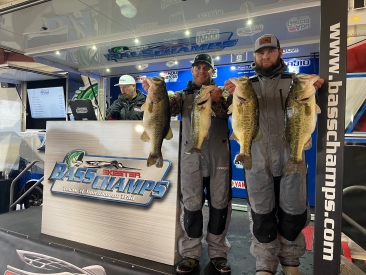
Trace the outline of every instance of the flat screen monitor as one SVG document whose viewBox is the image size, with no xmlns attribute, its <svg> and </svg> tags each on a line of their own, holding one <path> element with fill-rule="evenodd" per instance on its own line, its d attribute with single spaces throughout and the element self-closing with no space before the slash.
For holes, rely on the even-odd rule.
<svg viewBox="0 0 366 275">
<path fill-rule="evenodd" d="M 64 90 L 62 86 L 58 87 L 38 88 L 31 89 L 27 89 L 28 99 L 29 104 L 31 113 L 31 117 L 35 119 L 54 118 L 66 118 L 66 112 L 65 103 Z"/>
<path fill-rule="evenodd" d="M 77 99 L 69 102 L 70 107 L 75 120 L 97 120 L 97 119 L 92 102 L 90 99 Z"/>
</svg>

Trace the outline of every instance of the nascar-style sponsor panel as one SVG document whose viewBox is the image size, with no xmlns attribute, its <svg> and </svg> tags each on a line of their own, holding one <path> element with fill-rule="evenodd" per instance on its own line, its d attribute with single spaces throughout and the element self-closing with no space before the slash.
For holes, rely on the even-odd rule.
<svg viewBox="0 0 366 275">
<path fill-rule="evenodd" d="M 237 35 L 240 36 L 251 36 L 257 33 L 263 32 L 264 26 L 263 24 L 256 24 L 258 25 L 246 26 L 248 27 L 238 28 L 237 31 Z"/>
<path fill-rule="evenodd" d="M 129 47 L 125 46 L 119 46 L 108 49 L 108 53 L 104 55 L 107 61 L 121 62 L 134 60 L 158 58 L 172 56 L 176 56 L 190 54 L 194 54 L 200 52 L 220 51 L 226 48 L 232 47 L 236 45 L 239 39 L 231 39 L 234 33 L 230 32 L 224 32 L 222 33 L 213 33 L 207 37 L 212 39 L 206 42 L 198 44 L 196 41 L 201 41 L 201 38 L 194 37 L 148 44 L 146 45 Z"/>
<path fill-rule="evenodd" d="M 232 180 L 231 185 L 232 183 L 232 188 L 246 189 L 245 188 L 245 183 L 244 181 L 236 180 Z"/>
<path fill-rule="evenodd" d="M 135 78 L 136 83 L 142 83 L 142 81 L 146 79 L 147 76 L 145 75 L 139 75 L 136 77 Z"/>
<path fill-rule="evenodd" d="M 51 189 L 52 193 L 90 198 L 93 199 L 100 199 L 115 202 L 133 204 L 142 206 L 146 206 L 150 204 L 154 198 L 163 198 L 167 191 L 169 186 L 170 181 L 165 181 L 164 178 L 170 167 L 170 162 L 164 159 L 163 169 L 155 169 L 152 167 L 146 167 L 146 159 L 127 158 L 119 157 L 95 156 L 87 155 L 85 151 L 81 150 L 75 150 L 68 153 L 62 163 L 57 161 L 48 179 L 53 181 Z"/>
<path fill-rule="evenodd" d="M 294 17 L 290 18 L 288 22 L 286 23 L 288 31 L 291 32 L 296 32 L 311 28 L 311 19 L 309 16 L 305 15 L 305 16 Z"/>
</svg>

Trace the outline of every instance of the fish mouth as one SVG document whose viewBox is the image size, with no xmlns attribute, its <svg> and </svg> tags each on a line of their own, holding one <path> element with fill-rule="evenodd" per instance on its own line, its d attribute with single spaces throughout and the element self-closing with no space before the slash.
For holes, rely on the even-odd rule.
<svg viewBox="0 0 366 275">
<path fill-rule="evenodd" d="M 196 104 L 199 106 L 204 104 L 209 100 L 207 99 L 202 101 Z"/>
</svg>

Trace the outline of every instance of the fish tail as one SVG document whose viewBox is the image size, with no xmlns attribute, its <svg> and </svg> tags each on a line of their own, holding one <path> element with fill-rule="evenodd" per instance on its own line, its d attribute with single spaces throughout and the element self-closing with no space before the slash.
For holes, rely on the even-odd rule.
<svg viewBox="0 0 366 275">
<path fill-rule="evenodd" d="M 294 161 L 296 160 L 290 159 L 289 159 L 284 169 L 285 174 L 289 174 L 300 173 L 306 174 L 307 173 L 307 169 L 305 161 L 302 160 L 298 162 Z"/>
<path fill-rule="evenodd" d="M 251 170 L 252 166 L 252 159 L 251 155 L 244 155 L 244 169 L 247 170 Z"/>
<path fill-rule="evenodd" d="M 150 153 L 148 158 L 147 161 L 147 167 L 149 167 L 155 165 L 157 166 L 155 167 L 161 168 L 163 165 L 163 159 L 162 154 L 156 154 Z"/>
<path fill-rule="evenodd" d="M 189 154 L 193 154 L 194 152 L 198 153 L 201 157 L 203 157 L 202 154 L 202 153 L 201 149 L 193 147 L 191 149 L 184 153 Z"/>
</svg>

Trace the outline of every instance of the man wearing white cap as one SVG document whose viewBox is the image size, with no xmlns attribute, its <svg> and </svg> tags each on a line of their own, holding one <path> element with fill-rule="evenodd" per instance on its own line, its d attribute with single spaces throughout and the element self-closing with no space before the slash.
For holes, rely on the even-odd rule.
<svg viewBox="0 0 366 275">
<path fill-rule="evenodd" d="M 123 75 L 119 78 L 119 82 L 113 86 L 119 86 L 121 93 L 117 100 L 116 99 L 106 112 L 106 120 L 142 120 L 144 112 L 140 111 L 141 106 L 146 102 L 146 96 L 142 92 L 136 89 L 136 84 L 135 80 L 132 76 L 128 75 Z"/>
<path fill-rule="evenodd" d="M 246 188 L 248 199 L 248 214 L 250 218 L 253 237 L 250 253 L 256 258 L 256 275 L 275 275 L 279 262 L 284 275 L 301 275 L 299 270 L 300 258 L 305 252 L 305 240 L 301 230 L 309 223 L 310 214 L 307 201 L 307 179 L 305 173 L 296 173 L 288 175 L 283 173 L 284 165 L 289 156 L 289 149 L 284 147 L 282 140 L 284 129 L 284 112 L 283 107 L 291 85 L 294 74 L 285 72 L 287 67 L 282 58 L 283 49 L 280 47 L 280 43 L 276 36 L 267 33 L 257 39 L 254 46 L 254 62 L 252 66 L 257 74 L 250 78 L 254 90 L 258 97 L 259 109 L 259 126 L 263 135 L 261 140 L 252 144 L 251 152 L 252 156 L 252 169 L 245 170 Z M 234 84 L 229 80 L 225 82 L 225 90 L 231 94 L 236 90 Z M 320 88 L 324 81 L 321 77 L 314 85 L 316 89 Z"/>
</svg>

